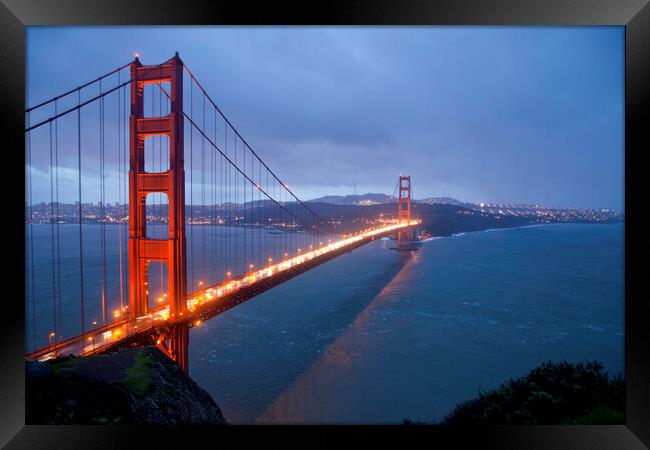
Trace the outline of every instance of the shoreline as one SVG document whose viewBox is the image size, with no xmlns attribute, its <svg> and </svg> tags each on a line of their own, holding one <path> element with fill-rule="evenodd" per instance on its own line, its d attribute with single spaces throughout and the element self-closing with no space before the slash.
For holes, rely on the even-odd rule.
<svg viewBox="0 0 650 450">
<path fill-rule="evenodd" d="M 467 231 L 446 235 L 434 236 L 418 242 L 427 242 L 445 238 L 458 237 L 466 235 L 476 234 L 504 230 L 514 230 L 526 228 L 531 228 L 555 225 L 605 225 L 624 224 L 624 221 L 617 221 L 613 222 L 559 222 L 536 224 L 532 224 L 516 226 L 506 227 L 489 228 L 482 230 Z"/>
</svg>

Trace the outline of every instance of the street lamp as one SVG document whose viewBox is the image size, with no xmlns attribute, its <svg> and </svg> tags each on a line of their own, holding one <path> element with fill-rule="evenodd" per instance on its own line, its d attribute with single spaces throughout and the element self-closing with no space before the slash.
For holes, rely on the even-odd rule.
<svg viewBox="0 0 650 450">
<path fill-rule="evenodd" d="M 52 346 L 52 340 L 55 336 L 55 332 L 50 332 L 48 335 L 49 345 L 50 349 Z"/>
</svg>

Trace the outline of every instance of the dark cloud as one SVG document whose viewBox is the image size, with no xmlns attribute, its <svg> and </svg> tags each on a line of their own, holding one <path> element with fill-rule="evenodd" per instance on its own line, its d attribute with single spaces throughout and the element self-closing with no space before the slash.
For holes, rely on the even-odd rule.
<svg viewBox="0 0 650 450">
<path fill-rule="evenodd" d="M 28 99 L 31 104 L 92 78 L 129 60 L 137 50 L 146 65 L 161 62 L 177 51 L 252 146 L 275 171 L 305 197 L 350 192 L 355 181 L 360 192 L 368 190 L 391 192 L 398 173 L 411 173 L 418 196 L 453 196 L 472 201 L 522 201 L 572 206 L 623 207 L 623 119 L 624 29 L 619 27 L 534 28 L 506 27 L 283 28 L 147 27 L 62 28 L 40 27 L 28 30 Z"/>
</svg>

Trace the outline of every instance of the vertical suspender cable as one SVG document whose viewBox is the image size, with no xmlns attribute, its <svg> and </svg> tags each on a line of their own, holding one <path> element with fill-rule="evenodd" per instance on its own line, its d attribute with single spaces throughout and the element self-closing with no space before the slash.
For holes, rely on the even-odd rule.
<svg viewBox="0 0 650 450">
<path fill-rule="evenodd" d="M 58 305 L 58 323 L 59 329 L 57 337 L 60 342 L 63 338 L 63 318 L 62 311 L 61 288 L 61 278 L 60 255 L 60 230 L 59 191 L 59 178 L 58 155 L 58 119 L 54 121 L 54 141 L 55 163 L 55 182 L 56 190 L 55 194 L 56 200 L 56 247 L 57 269 L 57 287 L 56 294 Z M 57 103 L 56 99 L 54 103 L 55 109 L 55 116 L 57 113 Z"/>
<path fill-rule="evenodd" d="M 102 322 L 106 324 L 106 257 L 105 224 L 105 170 L 104 137 L 104 97 L 101 97 L 100 102 L 100 188 L 100 200 L 101 204 L 100 211 L 101 250 L 102 285 L 101 294 Z M 100 79 L 99 85 L 100 95 L 102 92 L 102 84 Z"/>
<path fill-rule="evenodd" d="M 260 221 L 261 213 L 260 205 L 261 203 L 261 174 L 258 168 L 257 199 L 257 204 L 255 209 L 257 218 L 256 222 L 255 222 L 258 230 L 257 235 L 258 235 L 257 240 L 257 245 L 258 249 L 257 260 L 260 261 L 260 266 L 265 266 L 263 259 L 262 261 L 261 240 L 261 230 L 260 226 L 261 220 Z M 253 155 L 251 155 L 251 159 L 253 160 Z"/>
<path fill-rule="evenodd" d="M 51 241 L 51 258 L 52 280 L 52 291 L 53 313 L 53 331 L 56 345 L 57 331 L 57 315 L 56 292 L 55 254 L 54 212 L 54 192 L 53 179 L 54 175 L 53 173 L 54 169 L 53 160 L 52 127 L 52 121 L 49 124 L 49 141 L 50 163 L 50 207 Z"/>
<path fill-rule="evenodd" d="M 193 224 L 193 162 L 193 129 L 190 125 L 190 223 L 187 230 L 190 231 L 190 260 L 191 282 L 190 292 L 192 292 L 194 288 L 194 248 L 193 243 L 194 239 Z M 193 81 L 190 84 L 190 117 L 193 122 Z"/>
<path fill-rule="evenodd" d="M 235 197 L 235 214 L 238 226 L 239 224 L 239 216 L 240 212 L 239 207 L 239 194 L 240 174 L 233 168 L 233 177 L 234 175 L 233 185 Z M 240 267 L 239 265 L 241 262 L 241 257 L 237 243 L 235 240 L 234 247 L 235 259 L 236 263 L 236 267 Z M 235 147 L 234 151 L 235 157 L 235 166 L 237 166 L 237 136 L 234 136 L 234 143 Z M 244 242 L 246 234 L 245 223 L 244 225 Z M 237 273 L 239 273 L 239 269 L 237 269 Z"/>
<path fill-rule="evenodd" d="M 80 282 L 80 295 L 81 317 L 81 332 L 82 342 L 84 342 L 85 321 L 84 302 L 84 289 L 83 240 L 82 217 L 82 173 L 81 150 L 81 108 L 77 109 L 77 113 L 78 155 L 78 184 L 79 206 L 78 214 L 79 226 L 79 246 Z M 81 90 L 79 90 L 78 99 L 79 104 L 81 103 L 80 98 L 80 94 Z M 84 353 L 82 345 L 82 354 Z"/>
<path fill-rule="evenodd" d="M 201 227 L 201 266 L 201 278 L 205 281 L 206 277 L 207 277 L 205 261 L 205 211 L 205 140 L 202 134 L 201 141 L 201 212 L 202 210 L 201 219 L 202 224 Z M 203 96 L 203 106 L 202 123 L 203 129 L 205 132 L 205 93 Z"/>
<path fill-rule="evenodd" d="M 212 271 L 213 284 L 218 281 L 217 274 L 217 269 L 215 257 L 217 230 L 215 221 L 216 207 L 216 177 L 215 179 L 216 171 L 216 155 L 214 152 L 210 152 L 211 156 L 211 167 L 212 197 L 211 195 L 212 203 L 212 228 L 211 226 L 212 234 L 212 251 L 211 258 L 213 270 Z M 217 129 L 216 112 L 214 118 L 214 142 L 217 142 Z"/>
<path fill-rule="evenodd" d="M 255 264 L 254 246 L 255 234 L 254 222 L 255 217 L 254 202 L 254 192 L 253 188 L 254 182 L 252 182 L 250 186 L 250 209 L 249 214 L 250 226 L 250 230 L 251 250 L 249 266 Z M 254 179 L 253 158 L 251 154 L 251 170 L 250 174 L 251 180 Z M 243 147 L 241 152 L 245 155 L 246 153 L 246 149 L 247 148 Z M 243 183 L 244 187 L 247 188 L 246 180 L 244 178 Z M 245 169 L 245 163 L 244 166 Z"/>
<path fill-rule="evenodd" d="M 122 203 L 122 133 L 123 129 L 122 124 L 122 91 L 121 88 L 118 92 L 118 170 L 118 203 Z M 122 222 L 118 215 L 118 224 L 117 228 L 118 232 L 119 258 L 119 283 L 120 309 L 124 308 L 123 301 L 123 275 L 122 244 Z M 121 84 L 120 75 L 121 71 L 118 71 L 118 85 Z"/>
<path fill-rule="evenodd" d="M 267 260 L 273 257 L 272 253 L 272 249 L 270 247 L 270 237 L 269 233 L 271 220 L 270 222 L 269 218 L 271 213 L 271 205 L 269 199 L 264 199 L 264 228 L 266 243 L 266 256 Z M 268 175 L 268 170 L 265 169 L 266 180 L 265 185 L 265 192 L 270 192 L 269 180 Z"/>
<path fill-rule="evenodd" d="M 29 220 L 29 237 L 30 259 L 31 291 L 31 302 L 32 336 L 32 343 L 33 349 L 36 349 L 36 324 L 35 301 L 35 286 L 34 263 L 33 230 L 33 207 L 32 182 L 31 171 L 32 173 L 31 156 L 32 151 L 31 146 L 31 132 L 27 132 L 27 179 L 29 187 L 28 196 Z M 30 115 L 28 111 L 27 116 L 27 122 L 28 128 L 31 124 Z"/>
<path fill-rule="evenodd" d="M 121 219 L 125 221 L 129 213 L 128 210 L 128 200 L 129 196 L 128 189 L 128 174 L 130 165 L 130 161 L 127 158 L 127 150 L 129 133 L 127 131 L 127 123 L 130 128 L 130 121 L 129 116 L 127 113 L 127 97 L 129 85 L 124 85 L 124 92 L 122 97 L 123 101 L 123 120 L 125 121 L 123 137 L 123 147 L 122 145 L 123 157 L 122 159 L 123 163 L 123 187 L 122 191 L 123 195 L 123 211 Z M 121 222 L 123 230 L 123 240 L 125 244 L 125 249 L 126 251 L 128 240 L 128 226 L 127 226 Z M 127 288 L 128 279 L 126 276 L 124 282 Z M 126 257 L 126 264 L 128 264 L 128 255 L 125 255 Z"/>
<path fill-rule="evenodd" d="M 159 203 L 159 215 L 158 219 L 159 223 L 159 239 L 168 239 L 169 235 L 164 237 L 163 232 L 163 225 L 164 209 L 163 194 L 159 193 L 158 195 Z M 162 145 L 162 136 L 158 136 L 158 172 L 163 172 Z M 164 293 L 163 274 L 163 268 L 164 262 L 159 262 L 159 297 L 162 297 Z M 158 117 L 162 117 L 162 90 L 158 89 L 159 94 L 158 99 L 159 106 L 158 111 Z M 167 210 L 169 215 L 169 207 L 168 205 Z"/>
<path fill-rule="evenodd" d="M 229 268 L 228 255 L 228 249 L 226 245 L 226 241 L 224 238 L 226 232 L 224 224 L 225 225 L 229 223 L 228 219 L 224 219 L 224 222 L 221 227 L 221 232 L 220 234 L 221 238 L 220 242 L 222 250 L 222 261 L 224 261 L 224 269 L 222 275 L 227 278 L 227 272 Z M 221 215 L 229 218 L 229 214 L 226 214 L 226 208 L 224 204 L 224 191 L 226 179 L 223 164 L 223 155 L 220 155 L 220 207 Z M 224 149 L 227 155 L 227 129 L 224 121 Z"/>
<path fill-rule="evenodd" d="M 246 180 L 243 174 L 241 178 L 242 200 L 242 212 L 244 232 L 243 247 L 243 273 L 247 273 L 247 245 L 246 234 L 247 236 L 246 223 Z M 245 149 L 242 149 L 242 163 L 245 174 L 246 168 L 246 158 Z"/>
</svg>

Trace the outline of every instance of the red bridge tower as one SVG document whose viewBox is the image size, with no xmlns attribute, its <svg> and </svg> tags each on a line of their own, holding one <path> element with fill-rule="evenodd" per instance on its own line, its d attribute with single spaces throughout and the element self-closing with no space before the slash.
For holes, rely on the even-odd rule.
<svg viewBox="0 0 650 450">
<path fill-rule="evenodd" d="M 399 182 L 398 211 L 398 219 L 401 221 L 406 221 L 410 223 L 411 217 L 410 215 L 411 211 L 411 187 L 410 176 L 404 176 L 400 175 Z M 397 241 L 398 247 L 410 247 L 411 229 L 410 225 L 407 225 L 406 231 L 402 230 L 398 231 L 398 237 Z"/>
<path fill-rule="evenodd" d="M 174 323 L 187 313 L 186 292 L 186 270 L 185 208 L 183 87 L 183 65 L 177 53 L 168 63 L 156 66 L 142 66 L 137 56 L 131 66 L 131 105 L 130 130 L 129 213 L 129 241 L 128 250 L 130 314 L 133 319 L 148 313 L 148 270 L 150 262 L 160 262 L 167 264 L 170 316 L 170 329 L 166 337 L 169 341 L 168 347 L 161 346 L 187 372 L 187 352 L 188 326 Z M 168 239 L 147 239 L 146 226 L 146 196 L 151 193 L 165 193 L 168 199 Z M 144 118 L 144 85 L 162 82 L 169 82 L 171 87 L 170 114 L 163 117 Z M 161 173 L 145 173 L 145 140 L 148 136 L 169 136 L 169 170 Z"/>
</svg>

